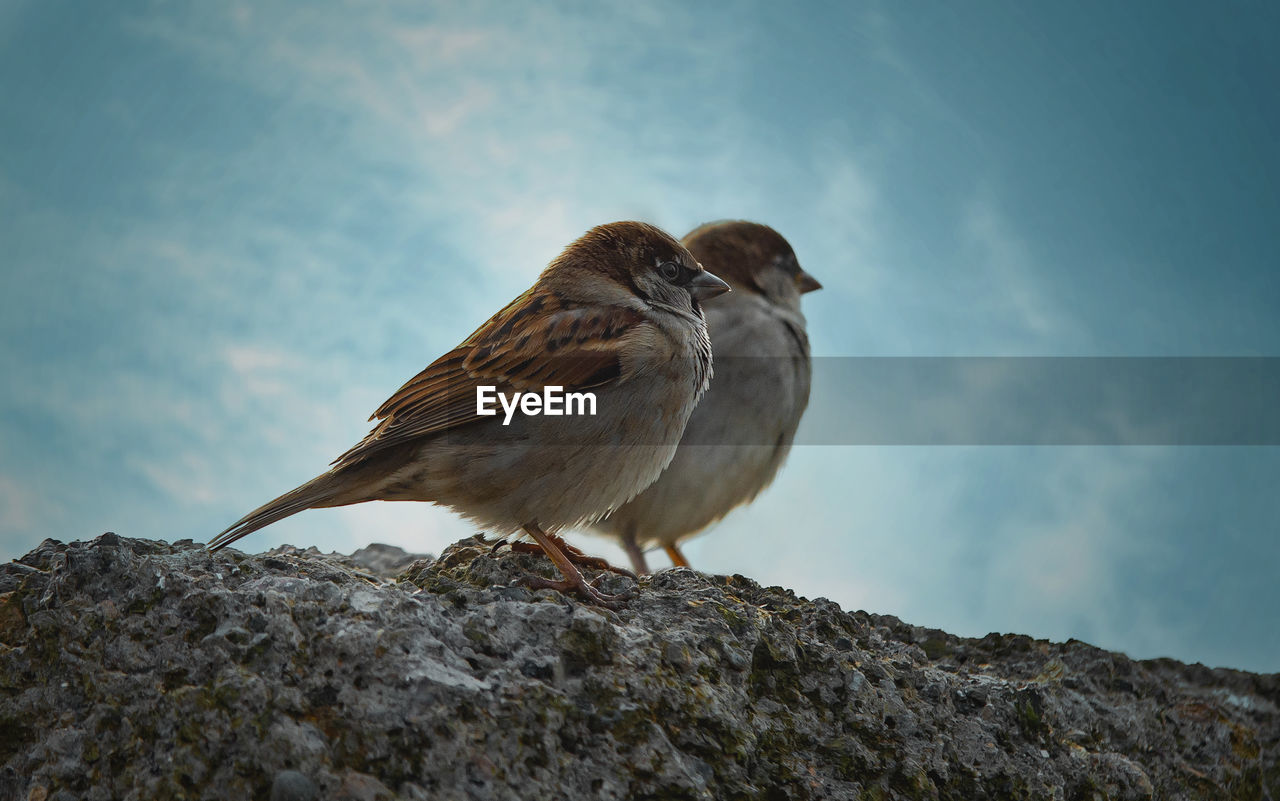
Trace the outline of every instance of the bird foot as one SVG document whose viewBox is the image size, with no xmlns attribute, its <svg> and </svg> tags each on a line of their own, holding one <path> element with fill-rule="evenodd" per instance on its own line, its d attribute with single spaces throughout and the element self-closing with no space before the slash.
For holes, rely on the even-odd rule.
<svg viewBox="0 0 1280 801">
<path fill-rule="evenodd" d="M 613 610 L 619 609 L 627 596 L 606 594 L 597 589 L 594 582 L 588 583 L 576 564 L 592 564 L 583 561 L 590 559 L 558 538 L 543 531 L 533 522 L 523 527 L 526 532 L 534 538 L 540 548 L 553 562 L 563 577 L 560 582 L 536 576 L 524 576 L 519 582 L 533 589 L 553 589 L 563 593 L 577 592 L 591 603 Z M 601 563 L 605 560 L 594 560 Z"/>
<path fill-rule="evenodd" d="M 631 571 L 611 565 L 608 561 L 602 558 L 589 556 L 554 535 L 547 534 L 563 552 L 572 564 L 593 569 L 612 572 L 638 581 L 638 576 Z M 541 554 L 546 553 L 542 546 L 536 543 L 513 542 L 509 544 L 512 551 L 518 553 Z M 499 544 L 493 547 L 496 550 Z"/>
<path fill-rule="evenodd" d="M 663 546 L 674 567 L 691 567 L 690 563 L 680 550 L 676 544 L 672 543 Z"/>
<path fill-rule="evenodd" d="M 622 593 L 615 595 L 603 593 L 594 586 L 594 582 L 588 582 L 579 574 L 574 578 L 569 578 L 557 581 L 537 576 L 525 576 L 518 579 L 519 583 L 531 589 L 551 589 L 566 594 L 577 592 L 593 604 L 616 611 L 621 608 L 624 602 L 632 597 L 632 593 Z"/>
<path fill-rule="evenodd" d="M 634 571 L 637 575 L 645 575 L 651 573 L 643 550 L 637 541 L 634 529 L 628 529 L 622 537 L 622 544 L 632 564 Z"/>
</svg>

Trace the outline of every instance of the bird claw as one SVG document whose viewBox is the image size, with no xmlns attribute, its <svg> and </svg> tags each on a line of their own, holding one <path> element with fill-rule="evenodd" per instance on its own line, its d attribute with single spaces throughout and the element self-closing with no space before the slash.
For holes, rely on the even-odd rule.
<svg viewBox="0 0 1280 801">
<path fill-rule="evenodd" d="M 577 581 L 571 579 L 557 580 L 548 579 L 538 576 L 523 576 L 517 581 L 531 589 L 551 589 L 566 594 L 576 592 L 580 594 L 593 604 L 616 611 L 622 607 L 623 602 L 630 599 L 630 593 L 612 595 L 601 592 L 591 583 L 586 582 L 579 574 Z"/>
</svg>

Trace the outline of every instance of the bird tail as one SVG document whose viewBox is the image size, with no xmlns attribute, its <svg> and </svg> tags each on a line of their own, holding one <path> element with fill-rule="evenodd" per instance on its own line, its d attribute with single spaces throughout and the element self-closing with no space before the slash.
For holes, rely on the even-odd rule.
<svg viewBox="0 0 1280 801">
<path fill-rule="evenodd" d="M 207 548 L 211 551 L 216 551 L 255 531 L 308 508 L 342 505 L 349 502 L 337 499 L 346 483 L 338 478 L 337 473 L 332 471 L 319 476 L 291 491 L 286 493 L 254 510 L 229 527 L 208 543 Z"/>
</svg>

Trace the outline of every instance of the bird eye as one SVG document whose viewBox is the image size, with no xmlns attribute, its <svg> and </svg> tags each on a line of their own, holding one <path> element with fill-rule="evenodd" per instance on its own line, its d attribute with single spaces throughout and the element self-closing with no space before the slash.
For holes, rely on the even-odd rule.
<svg viewBox="0 0 1280 801">
<path fill-rule="evenodd" d="M 667 261 L 659 265 L 659 271 L 662 277 L 666 280 L 674 283 L 681 274 L 680 267 L 675 262 Z"/>
</svg>

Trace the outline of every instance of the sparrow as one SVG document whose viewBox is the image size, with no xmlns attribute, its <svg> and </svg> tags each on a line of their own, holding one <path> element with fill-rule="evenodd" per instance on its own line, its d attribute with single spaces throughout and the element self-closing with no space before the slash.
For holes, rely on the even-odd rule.
<svg viewBox="0 0 1280 801">
<path fill-rule="evenodd" d="M 743 221 L 725 221 L 706 224 L 693 230 L 681 241 L 699 262 L 728 282 L 734 291 L 705 305 L 705 312 L 716 360 L 715 377 L 691 417 L 676 455 L 660 479 L 636 497 L 594 525 L 595 530 L 618 537 L 638 574 L 649 572 L 642 545 L 661 544 L 675 566 L 690 566 L 678 543 L 706 529 L 736 507 L 750 502 L 773 481 L 787 456 L 808 401 L 811 381 L 810 349 L 800 297 L 822 285 L 801 267 L 789 242 L 767 225 Z"/>
<path fill-rule="evenodd" d="M 451 509 L 501 537 L 525 532 L 551 559 L 563 576 L 562 582 L 530 577 L 525 584 L 581 594 L 594 603 L 612 608 L 618 600 L 588 584 L 574 563 L 602 566 L 556 536 L 561 529 L 586 525 L 620 506 L 654 481 L 674 456 L 682 431 L 712 373 L 711 347 L 701 303 L 730 289 L 724 281 L 703 269 L 686 248 L 661 229 L 641 222 L 616 222 L 592 228 L 554 259 L 531 287 L 399 389 L 369 419 L 377 422 L 365 438 L 337 458 L 327 472 L 249 513 L 208 543 L 217 551 L 252 532 L 305 509 L 340 506 L 377 500 L 431 502 Z M 502 393 L 538 393 L 549 387 L 595 395 L 595 413 L 575 416 L 480 414 L 476 397 L 480 386 Z"/>
</svg>

